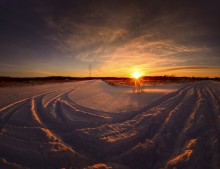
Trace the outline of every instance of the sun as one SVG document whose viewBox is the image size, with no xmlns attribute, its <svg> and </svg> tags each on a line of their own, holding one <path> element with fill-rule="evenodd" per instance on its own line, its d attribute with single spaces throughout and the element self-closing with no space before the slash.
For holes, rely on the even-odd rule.
<svg viewBox="0 0 220 169">
<path fill-rule="evenodd" d="M 139 72 L 135 72 L 132 74 L 133 78 L 137 79 L 141 77 L 141 74 Z"/>
</svg>

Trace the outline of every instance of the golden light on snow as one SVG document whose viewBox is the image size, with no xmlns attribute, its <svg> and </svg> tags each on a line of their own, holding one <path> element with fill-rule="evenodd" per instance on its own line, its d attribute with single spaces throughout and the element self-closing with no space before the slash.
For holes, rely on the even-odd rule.
<svg viewBox="0 0 220 169">
<path fill-rule="evenodd" d="M 139 72 L 135 72 L 132 74 L 133 78 L 137 79 L 141 77 L 141 74 Z"/>
</svg>

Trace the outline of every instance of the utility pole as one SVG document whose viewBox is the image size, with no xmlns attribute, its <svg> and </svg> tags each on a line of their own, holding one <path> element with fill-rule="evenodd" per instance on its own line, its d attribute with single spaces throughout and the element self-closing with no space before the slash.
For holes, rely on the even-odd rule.
<svg viewBox="0 0 220 169">
<path fill-rule="evenodd" d="M 91 75 L 92 67 L 90 63 L 88 68 L 89 70 L 89 76 L 91 79 Z"/>
</svg>

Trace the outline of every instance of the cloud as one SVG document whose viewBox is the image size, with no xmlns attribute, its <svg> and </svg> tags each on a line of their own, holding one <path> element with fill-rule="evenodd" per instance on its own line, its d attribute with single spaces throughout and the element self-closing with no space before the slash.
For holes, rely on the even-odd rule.
<svg viewBox="0 0 220 169">
<path fill-rule="evenodd" d="M 210 66 L 206 65 L 208 66 L 202 66 L 197 65 L 193 66 L 184 66 L 172 67 L 163 69 L 159 69 L 159 70 L 153 72 L 159 73 L 157 72 L 166 72 L 180 70 L 210 70 L 214 69 L 216 70 L 220 70 L 220 66 Z"/>
<path fill-rule="evenodd" d="M 49 28 L 53 30 L 51 34 L 47 37 L 57 42 L 57 48 L 66 53 L 79 60 L 87 62 L 93 61 L 102 62 L 113 62 L 113 60 L 120 60 L 125 61 L 127 56 L 127 63 L 136 58 L 135 63 L 145 61 L 157 64 L 156 60 L 162 60 L 158 62 L 164 62 L 164 58 L 167 58 L 165 63 L 171 63 L 173 58 L 173 64 L 177 64 L 177 61 L 182 62 L 187 59 L 192 60 L 185 55 L 193 55 L 203 53 L 208 53 L 209 46 L 203 45 L 194 42 L 193 39 L 197 36 L 207 33 L 204 28 L 199 29 L 199 31 L 193 29 L 193 26 L 198 26 L 200 22 L 196 23 L 190 16 L 194 14 L 201 13 L 201 9 L 193 11 L 189 6 L 181 8 L 180 4 L 169 5 L 165 5 L 165 9 L 159 8 L 158 13 L 152 12 L 155 4 L 150 1 L 146 5 L 153 4 L 153 6 L 148 13 L 148 11 L 144 11 L 145 7 L 139 6 L 144 3 L 142 1 L 138 1 L 134 7 L 129 6 L 127 10 L 129 12 L 119 12 L 119 10 L 126 11 L 126 8 L 120 6 L 114 10 L 111 8 L 114 4 L 108 9 L 106 9 L 106 5 L 100 4 L 102 8 L 92 6 L 90 10 L 92 13 L 85 12 L 85 14 L 80 16 L 78 20 L 74 20 L 72 16 L 66 16 L 59 19 L 55 17 L 46 17 L 46 21 Z M 107 21 L 102 21 L 104 16 Z M 191 15 L 186 15 L 188 11 Z M 189 9 L 186 13 L 185 8 Z M 173 8 L 177 5 L 178 5 L 178 8 Z M 189 5 L 187 2 L 185 5 Z M 188 19 L 184 19 L 185 16 Z"/>
<path fill-rule="evenodd" d="M 39 68 L 34 68 L 29 66 L 13 64 L 3 63 L 4 62 L 0 63 L 0 73 L 1 71 L 0 76 L 6 75 L 4 76 L 18 76 L 18 72 L 19 74 L 19 76 L 26 76 L 30 77 L 37 76 L 53 76 L 51 75 L 55 76 L 57 74 L 55 73 L 50 71 L 42 70 L 37 69 Z"/>
<path fill-rule="evenodd" d="M 220 67 L 220 66 L 216 66 L 202 65 L 193 65 L 189 66 L 171 66 L 164 68 L 159 68 L 152 70 L 148 72 L 148 75 L 170 75 L 183 76 L 187 76 L 192 77 L 190 76 L 207 77 L 219 77 Z"/>
<path fill-rule="evenodd" d="M 135 67 L 147 72 L 151 69 L 162 68 L 177 66 L 181 67 L 179 70 L 191 64 L 199 63 L 204 64 L 208 58 L 203 55 L 209 55 L 209 61 L 210 65 L 215 64 L 211 60 L 219 61 L 219 59 L 208 44 L 210 42 L 197 41 L 197 38 L 205 36 L 211 33 L 209 27 L 202 24 L 210 21 L 204 20 L 199 17 L 206 9 L 202 7 L 194 9 L 195 3 L 186 2 L 182 3 L 175 2 L 171 4 L 159 1 L 160 4 L 150 1 L 138 1 L 132 4 L 129 0 L 126 5 L 122 2 L 116 3 L 98 3 L 95 5 L 92 3 L 88 3 L 83 11 L 81 4 L 76 4 L 77 8 L 75 12 L 63 12 L 61 17 L 56 16 L 57 11 L 49 12 L 45 18 L 46 26 L 51 30 L 47 38 L 56 42 L 57 44 L 56 48 L 71 57 L 82 62 L 94 64 L 96 71 L 106 72 L 114 74 L 121 72 L 126 72 L 126 69 L 132 69 Z M 211 49 L 212 55 L 209 54 Z M 79 15 L 76 20 L 76 15 Z"/>
<path fill-rule="evenodd" d="M 218 2 L 214 0 L 210 3 L 203 1 L 175 1 L 169 0 L 165 2 L 161 0 L 155 1 L 151 0 L 123 1 L 68 1 L 62 2 L 57 0 L 51 1 L 40 1 L 34 5 L 27 3 L 24 5 L 25 9 L 25 14 L 16 6 L 13 7 L 14 11 L 21 13 L 18 17 L 21 21 L 18 31 L 13 30 L 13 36 L 10 41 L 1 42 L 2 52 L 6 57 L 0 60 L 10 62 L 13 60 L 30 65 L 34 62 L 43 65 L 50 61 L 49 66 L 52 70 L 54 65 L 60 64 L 61 71 L 71 67 L 68 71 L 82 72 L 89 63 L 92 63 L 95 71 L 105 74 L 114 74 L 136 68 L 140 69 L 147 72 L 159 68 L 163 69 L 175 66 L 180 67 L 195 65 L 199 65 L 218 66 L 220 62 L 219 33 L 218 28 L 220 28 Z M 38 28 L 37 36 L 30 36 L 30 31 L 27 35 L 23 29 L 25 20 L 28 20 L 28 25 Z M 5 35 L 11 35 L 10 29 L 5 29 Z M 6 11 L 4 16 L 9 16 Z M 10 46 L 11 50 L 4 46 Z"/>
</svg>

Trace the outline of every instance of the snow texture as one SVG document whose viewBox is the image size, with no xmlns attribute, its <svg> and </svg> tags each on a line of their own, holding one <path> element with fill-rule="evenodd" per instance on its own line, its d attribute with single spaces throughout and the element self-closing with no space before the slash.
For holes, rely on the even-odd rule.
<svg viewBox="0 0 220 169">
<path fill-rule="evenodd" d="M 100 80 L 92 80 L 76 82 L 19 87 L 10 87 L 0 88 L 0 167 L 5 168 L 95 168 L 146 169 L 156 169 L 160 168 L 169 169 L 177 168 L 184 169 L 220 169 L 220 83 L 211 81 L 204 81 L 195 83 L 158 85 L 154 87 L 146 87 L 142 93 L 134 93 L 131 87 L 126 86 L 120 87 L 111 86 Z"/>
</svg>

